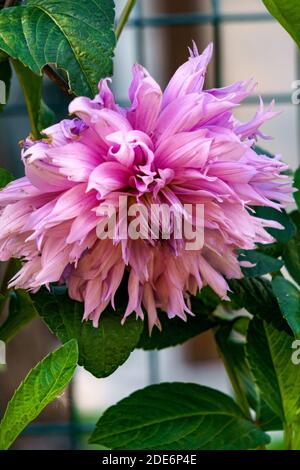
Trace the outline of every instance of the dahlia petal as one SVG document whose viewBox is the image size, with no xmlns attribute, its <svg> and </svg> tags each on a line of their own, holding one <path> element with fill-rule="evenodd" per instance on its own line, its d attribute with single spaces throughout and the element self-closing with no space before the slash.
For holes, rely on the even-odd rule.
<svg viewBox="0 0 300 470">
<path fill-rule="evenodd" d="M 79 142 L 63 145 L 58 149 L 54 148 L 47 150 L 47 157 L 50 158 L 52 163 L 57 166 L 57 172 L 61 175 L 66 176 L 69 181 L 82 182 L 87 180 L 90 174 L 97 164 L 101 162 L 98 154 L 93 150 Z"/>
<path fill-rule="evenodd" d="M 170 102 L 161 112 L 157 120 L 155 132 L 156 132 L 157 146 L 167 138 L 180 132 L 191 131 L 199 128 L 205 124 L 208 125 L 215 119 L 236 106 L 236 104 L 232 102 L 224 100 L 220 100 L 209 94 L 204 92 L 200 94 L 192 93 L 180 97 L 175 101 Z"/>
<path fill-rule="evenodd" d="M 203 87 L 207 66 L 211 59 L 213 51 L 213 45 L 209 44 L 208 46 L 200 56 L 194 42 L 194 47 L 193 51 L 190 51 L 190 56 L 187 62 L 178 68 L 164 91 L 162 108 L 166 107 L 171 102 L 181 97 L 190 93 L 200 93 Z"/>
<path fill-rule="evenodd" d="M 137 64 L 133 68 L 133 79 L 129 89 L 129 96 L 132 104 L 130 109 L 127 112 L 127 118 L 134 129 L 138 129 L 151 135 L 153 130 L 160 110 L 162 98 L 162 93 L 160 87 L 144 68 Z"/>
<path fill-rule="evenodd" d="M 42 133 L 47 136 L 49 142 L 52 146 L 59 147 L 79 138 L 83 131 L 87 130 L 87 125 L 80 119 L 76 118 L 74 119 L 64 119 L 59 123 L 51 126 L 43 130 Z"/>
<path fill-rule="evenodd" d="M 98 136 L 104 141 L 106 137 L 114 132 L 121 131 L 125 133 L 133 129 L 130 124 L 125 117 L 118 113 L 112 110 L 107 109 L 103 109 L 92 115 L 91 122 L 92 127 L 94 128 Z"/>
<path fill-rule="evenodd" d="M 226 87 L 220 88 L 216 88 L 207 90 L 207 92 L 220 99 L 225 99 L 232 102 L 236 103 L 240 102 L 252 94 L 253 90 L 256 88 L 256 84 L 254 84 L 252 79 L 248 81 L 240 81 Z"/>
<path fill-rule="evenodd" d="M 86 186 L 84 183 L 80 183 L 60 195 L 55 202 L 53 209 L 41 222 L 44 228 L 48 229 L 64 221 L 75 218 L 81 214 L 83 210 L 91 210 L 95 203 L 95 201 L 92 194 L 86 194 Z"/>
<path fill-rule="evenodd" d="M 99 222 L 99 219 L 94 212 L 84 212 L 74 219 L 73 223 L 72 223 L 70 231 L 66 240 L 66 243 L 71 244 L 77 241 L 81 243 L 90 232 L 95 229 L 95 228 Z"/>
<path fill-rule="evenodd" d="M 209 169 L 208 174 L 211 175 L 216 176 L 227 182 L 238 183 L 248 183 L 256 173 L 256 169 L 250 166 L 251 165 L 244 164 L 237 162 L 231 162 L 222 161 L 218 162 L 214 162 Z"/>
<path fill-rule="evenodd" d="M 117 162 L 104 162 L 96 167 L 90 175 L 88 184 L 87 191 L 94 189 L 98 191 L 99 194 L 103 199 L 109 192 L 124 189 L 128 186 L 129 179 L 132 174 L 130 170 L 125 166 Z"/>
<path fill-rule="evenodd" d="M 99 89 L 99 93 L 96 97 L 95 99 L 102 107 L 114 110 L 114 111 L 118 111 L 119 109 L 115 101 L 114 95 L 108 85 L 111 81 L 111 80 L 112 79 L 108 78 L 106 79 L 100 80 L 98 87 Z"/>
<path fill-rule="evenodd" d="M 147 311 L 148 317 L 148 323 L 149 333 L 151 334 L 152 330 L 155 325 L 160 329 L 161 329 L 161 327 L 159 319 L 157 313 L 156 305 L 152 288 L 149 283 L 145 283 L 143 287 L 143 298 L 142 300 L 145 307 Z"/>
<path fill-rule="evenodd" d="M 265 136 L 259 129 L 266 121 L 271 119 L 281 113 L 272 111 L 274 106 L 274 101 L 272 101 L 268 108 L 265 111 L 263 102 L 260 97 L 260 105 L 258 110 L 252 120 L 245 124 L 238 124 L 235 128 L 235 133 L 241 137 L 241 139 L 250 138 L 254 137 L 259 136 L 268 140 L 268 136 Z"/>
<path fill-rule="evenodd" d="M 176 135 L 176 139 L 171 136 L 162 141 L 156 150 L 155 155 L 157 163 L 160 168 L 176 168 L 187 167 L 200 168 L 204 166 L 208 160 L 212 139 L 205 139 L 206 129 L 200 129 L 196 131 L 183 132 Z"/>
<path fill-rule="evenodd" d="M 16 180 L 8 184 L 5 188 L 0 191 L 0 207 L 20 201 L 22 199 L 31 198 L 29 197 L 40 195 L 42 194 L 38 189 L 31 184 L 27 177 L 23 177 Z"/>
<path fill-rule="evenodd" d="M 223 276 L 212 267 L 203 256 L 199 256 L 199 267 L 202 277 L 206 282 L 223 300 L 229 300 L 226 292 L 230 290 L 228 285 Z"/>
</svg>

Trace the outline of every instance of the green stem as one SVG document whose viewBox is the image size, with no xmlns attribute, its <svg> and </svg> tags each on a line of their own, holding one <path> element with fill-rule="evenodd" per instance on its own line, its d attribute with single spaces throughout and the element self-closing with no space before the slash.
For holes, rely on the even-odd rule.
<svg viewBox="0 0 300 470">
<path fill-rule="evenodd" d="M 284 427 L 284 444 L 285 450 L 292 450 L 293 448 L 293 431 L 291 426 L 286 424 Z"/>
<path fill-rule="evenodd" d="M 37 124 L 31 103 L 31 101 L 26 90 L 26 88 L 22 79 L 21 80 L 22 74 L 22 64 L 16 60 L 11 58 L 11 62 L 14 68 L 16 74 L 19 80 L 19 83 L 22 90 L 27 110 L 30 124 L 31 128 L 31 132 L 34 139 L 38 139 L 41 138 L 39 130 L 37 126 Z"/>
<path fill-rule="evenodd" d="M 115 30 L 115 34 L 117 39 L 118 40 L 127 21 L 133 8 L 134 8 L 136 1 L 137 0 L 127 0 L 126 4 L 122 12 L 118 23 Z"/>
<path fill-rule="evenodd" d="M 242 410 L 247 418 L 252 421 L 252 417 L 251 417 L 249 404 L 244 392 L 232 368 L 229 363 L 226 359 L 225 355 L 222 354 L 221 348 L 218 347 L 219 354 L 222 359 L 231 384 L 235 395 L 236 396 L 236 400 Z"/>
</svg>

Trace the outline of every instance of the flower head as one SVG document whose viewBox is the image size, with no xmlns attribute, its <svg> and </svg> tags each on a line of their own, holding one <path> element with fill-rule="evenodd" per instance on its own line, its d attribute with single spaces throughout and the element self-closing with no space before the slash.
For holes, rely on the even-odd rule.
<svg viewBox="0 0 300 470">
<path fill-rule="evenodd" d="M 287 168 L 277 155 L 273 158 L 256 154 L 253 148 L 258 136 L 264 137 L 260 130 L 261 124 L 275 115 L 271 106 L 265 110 L 262 102 L 253 120 L 243 124 L 233 117 L 233 109 L 253 91 L 252 82 L 239 82 L 226 88 L 203 90 L 206 69 L 212 54 L 211 44 L 200 56 L 195 45 L 188 60 L 177 70 L 163 94 L 157 83 L 141 65 L 135 65 L 129 90 L 130 108 L 122 108 L 117 105 L 106 80 L 100 80 L 98 95 L 93 99 L 78 97 L 71 102 L 69 110 L 76 118 L 62 121 L 44 131 L 45 139 L 38 141 L 26 140 L 22 153 L 26 176 L 8 185 L 0 194 L 0 259 L 21 258 L 24 264 L 9 285 L 37 291 L 41 286 L 56 282 L 66 283 L 70 297 L 84 303 L 84 317 L 97 325 L 101 314 L 110 302 L 114 306 L 114 297 L 126 271 L 128 278 L 128 303 L 124 318 L 134 312 L 142 319 L 147 312 L 150 330 L 159 323 L 157 309 L 164 311 L 170 318 L 178 316 L 185 320 L 190 313 L 188 297 L 207 284 L 222 298 L 227 298 L 228 285 L 226 279 L 243 277 L 237 255 L 237 248 L 254 249 L 256 243 L 268 243 L 273 240 L 264 228 L 279 226 L 276 222 L 256 218 L 250 206 L 261 205 L 279 209 L 291 201 L 291 181 L 281 173 Z M 197 223 L 193 214 L 187 214 L 185 204 L 204 206 L 204 245 L 198 250 L 186 250 L 186 239 L 162 238 L 162 220 L 155 221 L 160 235 L 157 239 L 99 238 L 97 228 L 108 222 L 108 218 L 100 210 L 109 203 L 119 212 L 120 196 L 128 198 L 129 206 L 136 202 L 143 203 L 148 210 L 154 203 L 176 208 L 177 212 Z"/>
</svg>

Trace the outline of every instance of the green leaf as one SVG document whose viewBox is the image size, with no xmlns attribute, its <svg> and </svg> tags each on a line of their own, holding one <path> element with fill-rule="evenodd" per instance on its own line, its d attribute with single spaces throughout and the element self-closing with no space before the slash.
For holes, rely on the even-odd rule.
<svg viewBox="0 0 300 470">
<path fill-rule="evenodd" d="M 201 300 L 195 297 L 191 299 L 192 303 L 192 310 L 195 316 L 188 315 L 186 322 L 177 317 L 170 319 L 168 318 L 166 313 L 162 312 L 159 313 L 159 317 L 162 327 L 161 331 L 157 328 L 153 329 L 151 336 L 149 336 L 149 332 L 148 325 L 145 323 L 142 335 L 138 344 L 138 347 L 146 350 L 159 350 L 183 343 L 189 339 L 194 337 L 207 330 L 217 325 L 217 319 L 212 317 L 211 313 L 215 310 L 215 306 L 208 306 Z"/>
<path fill-rule="evenodd" d="M 271 235 L 278 241 L 282 243 L 286 243 L 294 236 L 296 232 L 296 228 L 291 217 L 287 214 L 285 210 L 279 211 L 273 208 L 261 206 L 256 206 L 252 208 L 255 210 L 255 216 L 263 219 L 276 221 L 283 226 L 283 229 L 267 228 L 266 231 Z"/>
<path fill-rule="evenodd" d="M 204 286 L 196 295 L 196 299 L 198 299 L 202 302 L 200 303 L 200 304 L 194 303 L 194 299 L 193 295 L 191 298 L 192 304 L 192 308 L 197 312 L 198 312 L 200 308 L 202 303 L 208 310 L 209 312 L 213 312 L 218 306 L 221 302 L 221 300 L 219 296 L 208 286 Z"/>
<path fill-rule="evenodd" d="M 114 2 L 110 0 L 87 0 L 79 2 L 75 0 L 27 0 L 26 4 L 17 7 L 4 9 L 0 13 L 0 49 L 30 68 L 33 73 L 41 75 L 43 67 L 47 64 L 53 64 L 67 73 L 71 90 L 77 95 L 94 96 L 97 92 L 97 86 L 99 79 L 112 74 L 112 58 L 115 45 L 115 36 L 113 31 L 114 19 Z"/>
<path fill-rule="evenodd" d="M 283 425 L 282 421 L 279 416 L 276 415 L 273 411 L 261 397 L 258 389 L 257 394 L 256 417 L 256 422 L 262 430 L 267 431 L 283 431 Z"/>
<path fill-rule="evenodd" d="M 11 293 L 10 303 L 9 308 L 9 314 L 7 320 L 1 325 L 0 330 L 0 340 L 1 340 L 7 343 L 15 336 L 17 332 L 21 329 L 35 317 L 37 316 L 37 312 L 30 296 L 27 291 L 21 290 L 16 290 Z"/>
<path fill-rule="evenodd" d="M 76 341 L 72 340 L 47 356 L 31 370 L 14 394 L 8 405 L 5 413 L 0 425 L 0 449 L 8 449 L 17 437 L 30 422 L 35 419 L 46 406 L 61 394 L 73 376 L 76 367 L 78 355 L 78 350 Z"/>
<path fill-rule="evenodd" d="M 49 293 L 45 290 L 41 290 L 40 292 L 32 296 L 33 300 L 40 315 L 51 331 L 64 343 L 73 338 L 77 339 L 79 350 L 79 365 L 81 365 L 95 376 L 100 378 L 108 376 L 127 360 L 130 354 L 136 346 L 139 340 L 143 326 L 143 322 L 130 315 L 123 326 L 121 323 L 122 315 L 111 310 L 103 313 L 98 328 L 94 327 L 91 321 L 82 321 L 83 315 L 83 304 L 70 299 L 67 294 L 57 295 Z"/>
<path fill-rule="evenodd" d="M 4 188 L 4 187 L 12 181 L 14 180 L 14 178 L 12 174 L 7 170 L 2 168 L 0 168 L 0 189 Z"/>
<path fill-rule="evenodd" d="M 237 308 L 245 308 L 250 313 L 270 323 L 276 328 L 280 330 L 284 330 L 290 334 L 292 333 L 287 323 L 283 317 L 276 298 L 272 290 L 272 285 L 268 279 L 251 277 L 238 280 L 229 280 L 228 282 L 232 292 L 229 293 L 230 298 L 234 303 Z"/>
<path fill-rule="evenodd" d="M 247 331 L 249 323 L 249 318 L 243 317 L 239 317 L 233 321 L 216 329 L 215 336 L 216 341 L 221 356 L 223 360 L 231 382 L 238 403 L 248 415 L 250 406 L 255 412 L 256 416 L 255 420 L 264 431 L 280 430 L 283 428 L 281 420 L 279 419 L 262 399 L 256 384 L 246 356 L 246 342 L 240 338 L 235 338 L 237 332 L 244 338 Z"/>
<path fill-rule="evenodd" d="M 277 258 L 282 256 L 284 247 L 284 244 L 279 242 L 273 242 L 275 243 L 268 244 L 266 245 L 258 243 L 257 245 L 257 249 L 260 253 L 264 253 L 264 254 L 273 258 Z"/>
<path fill-rule="evenodd" d="M 246 277 L 250 277 L 261 276 L 270 273 L 276 272 L 280 270 L 283 265 L 283 262 L 264 253 L 256 250 L 240 250 L 239 257 L 239 261 L 246 261 L 256 265 L 250 268 L 242 268 L 243 273 Z"/>
<path fill-rule="evenodd" d="M 298 0 L 263 0 L 264 4 L 271 14 L 275 17 L 292 37 L 300 49 L 300 31 L 299 27 L 300 21 L 300 13 L 299 4 Z"/>
<path fill-rule="evenodd" d="M 297 210 L 291 214 L 291 216 L 297 227 L 297 231 L 293 237 L 288 242 L 285 246 L 282 256 L 286 267 L 289 273 L 300 286 L 300 214 Z"/>
<path fill-rule="evenodd" d="M 294 198 L 298 208 L 299 211 L 300 209 L 300 167 L 298 167 L 294 174 L 294 182 L 293 186 L 298 190 L 297 192 L 293 194 Z"/>
<path fill-rule="evenodd" d="M 292 349 L 293 339 L 283 331 L 278 331 L 269 324 L 254 317 L 249 326 L 247 341 L 247 352 L 250 365 L 254 376 L 264 400 L 269 406 L 281 419 L 285 423 L 292 424 L 296 429 L 299 425 L 300 399 L 300 367 L 292 363 Z"/>
<path fill-rule="evenodd" d="M 295 285 L 281 276 L 276 276 L 272 281 L 272 288 L 275 295 L 278 301 L 281 310 L 284 317 L 287 321 L 295 336 L 300 338 L 300 292 Z"/>
<path fill-rule="evenodd" d="M 13 60 L 13 64 L 22 89 L 25 100 L 31 126 L 33 138 L 41 138 L 41 131 L 54 122 L 55 116 L 53 112 L 48 107 L 44 102 L 42 98 L 42 77 L 35 74 L 29 68 L 24 66 L 20 61 Z"/>
<path fill-rule="evenodd" d="M 3 82 L 1 85 L 0 90 L 0 112 L 2 112 L 6 103 L 8 102 L 11 84 L 12 72 L 9 60 L 0 60 L 0 81 Z M 3 89 L 3 85 L 4 83 L 4 88 Z"/>
<path fill-rule="evenodd" d="M 269 437 L 252 423 L 246 419 L 240 409 L 230 397 L 216 390 L 195 384 L 181 383 L 164 383 L 157 385 L 153 385 L 134 393 L 106 411 L 100 419 L 89 443 L 103 445 L 111 449 L 182 450 L 223 450 L 254 449 L 269 442 Z"/>
<path fill-rule="evenodd" d="M 267 150 L 257 145 L 255 145 L 254 150 L 258 155 L 263 155 L 267 156 L 271 158 L 274 158 L 274 154 L 273 154 Z"/>
</svg>

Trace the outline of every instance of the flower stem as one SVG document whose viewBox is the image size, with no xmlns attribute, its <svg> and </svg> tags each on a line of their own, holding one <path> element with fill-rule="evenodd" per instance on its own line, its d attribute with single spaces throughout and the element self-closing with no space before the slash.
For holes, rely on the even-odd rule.
<svg viewBox="0 0 300 470">
<path fill-rule="evenodd" d="M 292 438 L 293 436 L 293 431 L 290 425 L 285 425 L 284 428 L 284 442 L 285 450 L 292 450 L 293 448 Z"/>
<path fill-rule="evenodd" d="M 240 386 L 238 379 L 236 377 L 234 372 L 226 360 L 225 361 L 223 357 L 223 361 L 234 392 L 236 397 L 236 400 L 238 404 L 244 413 L 247 418 L 248 419 L 252 421 L 251 415 L 250 413 L 248 401 L 243 391 Z"/>
<path fill-rule="evenodd" d="M 137 0 L 127 0 L 126 4 L 122 12 L 118 23 L 115 30 L 115 34 L 117 39 L 118 40 L 127 21 L 133 8 L 134 8 L 136 1 Z"/>
<path fill-rule="evenodd" d="M 229 362 L 226 357 L 217 343 L 218 352 L 222 360 L 233 390 L 235 395 L 236 400 L 238 404 L 247 418 L 252 421 L 252 418 L 250 412 L 249 404 L 246 396 L 235 373 L 234 368 L 232 368 Z"/>
</svg>

